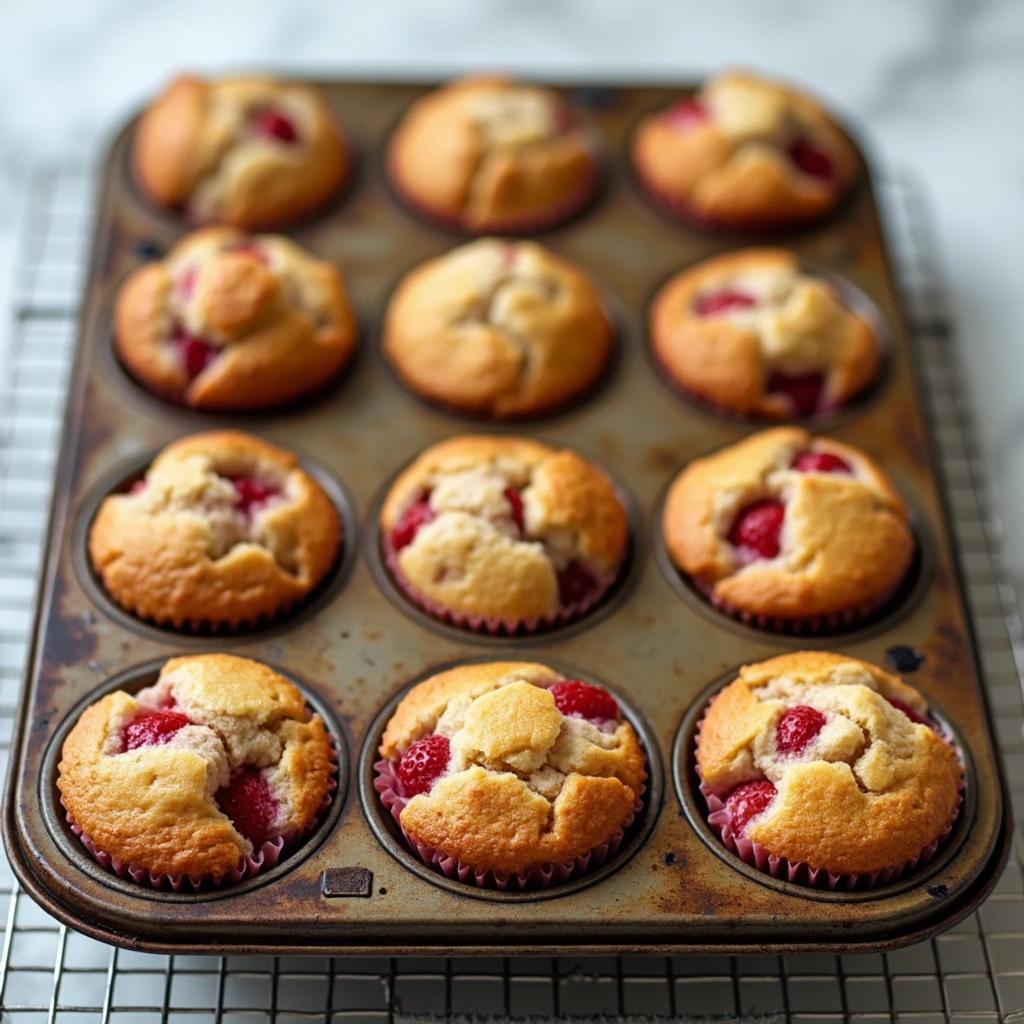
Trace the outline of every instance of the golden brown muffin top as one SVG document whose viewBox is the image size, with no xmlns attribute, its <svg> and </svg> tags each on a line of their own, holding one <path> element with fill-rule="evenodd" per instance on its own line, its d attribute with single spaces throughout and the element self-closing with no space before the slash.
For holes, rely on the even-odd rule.
<svg viewBox="0 0 1024 1024">
<path fill-rule="evenodd" d="M 546 864 L 568 862 L 607 841 L 623 825 L 643 787 L 645 758 L 635 734 L 613 704 L 614 718 L 593 720 L 570 708 L 581 706 L 578 680 L 576 694 L 558 695 L 558 684 L 570 683 L 557 672 L 540 664 L 505 662 L 461 666 L 438 674 L 413 688 L 401 702 L 386 729 L 379 753 L 396 762 L 413 744 L 427 737 L 446 737 L 451 760 L 429 790 L 413 796 L 401 814 L 401 825 L 419 840 L 479 870 L 518 872 Z M 591 687 L 597 694 L 582 692 L 583 701 L 596 696 L 603 711 L 610 696 L 601 688 Z"/>
<path fill-rule="evenodd" d="M 745 834 L 775 855 L 837 873 L 862 873 L 897 866 L 915 857 L 938 836 L 957 807 L 962 770 L 954 748 L 928 725 L 926 700 L 900 679 L 860 660 L 822 652 L 799 652 L 742 668 L 738 678 L 713 699 L 701 726 L 697 756 L 700 778 L 723 798 L 745 783 L 767 781 L 777 790 L 769 806 L 746 825 Z"/>
</svg>

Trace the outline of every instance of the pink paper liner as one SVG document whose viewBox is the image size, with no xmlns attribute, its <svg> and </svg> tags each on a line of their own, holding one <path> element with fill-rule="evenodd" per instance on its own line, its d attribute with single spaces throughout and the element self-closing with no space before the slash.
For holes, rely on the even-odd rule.
<svg viewBox="0 0 1024 1024">
<path fill-rule="evenodd" d="M 423 218 L 452 230 L 477 236 L 508 234 L 518 236 L 527 235 L 565 223 L 583 210 L 596 194 L 600 183 L 599 158 L 591 153 L 591 169 L 585 181 L 570 196 L 558 203 L 550 205 L 530 215 L 524 215 L 503 221 L 494 221 L 478 227 L 470 227 L 462 216 L 443 213 L 417 200 L 402 186 L 399 175 L 394 172 L 389 158 L 387 162 L 387 178 L 393 190 L 404 205 Z"/>
<path fill-rule="evenodd" d="M 845 632 L 865 626 L 878 619 L 892 606 L 905 585 L 910 570 L 894 588 L 874 601 L 865 603 L 857 607 L 830 614 L 800 618 L 760 615 L 740 608 L 715 595 L 712 587 L 685 575 L 712 606 L 734 620 L 766 632 L 796 636 L 817 636 Z"/>
<path fill-rule="evenodd" d="M 633 806 L 616 832 L 605 842 L 571 861 L 557 864 L 547 864 L 524 871 L 510 874 L 493 869 L 477 869 L 428 845 L 421 843 L 401 825 L 400 816 L 410 799 L 401 795 L 401 784 L 397 776 L 395 762 L 383 758 L 373 765 L 376 773 L 373 783 L 383 805 L 390 813 L 401 830 L 408 847 L 415 851 L 427 866 L 438 868 L 446 877 L 482 888 L 508 890 L 548 889 L 552 884 L 560 884 L 582 875 L 590 869 L 602 866 L 619 848 L 626 832 L 643 806 L 642 797 L 647 788 L 642 782 Z"/>
<path fill-rule="evenodd" d="M 762 239 L 817 227 L 833 217 L 851 190 L 853 183 L 838 190 L 831 206 L 825 210 L 783 220 L 751 217 L 735 219 L 703 213 L 695 208 L 692 203 L 663 191 L 654 184 L 639 163 L 634 158 L 632 165 L 638 181 L 645 193 L 662 212 L 675 219 L 700 230 L 736 236 L 748 236 Z"/>
<path fill-rule="evenodd" d="M 119 877 L 158 890 L 180 892 L 199 891 L 203 888 L 217 888 L 253 877 L 275 866 L 286 849 L 298 845 L 311 834 L 333 801 L 333 796 L 338 787 L 338 749 L 333 735 L 328 731 L 331 758 L 327 786 L 324 796 L 311 821 L 301 829 L 292 828 L 278 836 L 265 841 L 259 849 L 243 857 L 239 865 L 219 877 L 208 875 L 193 876 L 187 875 L 155 874 L 143 866 L 122 861 L 100 849 L 75 821 L 61 797 L 60 802 L 71 830 L 96 862 Z"/>
<path fill-rule="evenodd" d="M 936 837 L 914 857 L 898 864 L 870 872 L 852 873 L 835 873 L 823 868 L 813 868 L 807 863 L 773 855 L 763 846 L 745 836 L 738 835 L 732 828 L 733 814 L 714 789 L 701 779 L 699 789 L 708 809 L 707 822 L 720 839 L 724 847 L 761 872 L 778 879 L 814 888 L 844 891 L 864 890 L 892 883 L 929 864 L 949 837 L 961 811 L 966 780 L 961 773 L 958 797 L 949 818 Z M 699 746 L 702 724 L 715 699 L 711 698 L 697 725 L 695 740 L 695 753 Z M 939 733 L 955 750 L 962 767 L 963 759 L 951 736 L 935 721 Z"/>
<path fill-rule="evenodd" d="M 515 620 L 492 616 L 476 615 L 454 611 L 425 595 L 414 586 L 400 568 L 397 555 L 389 540 L 383 540 L 385 562 L 394 581 L 408 598 L 432 617 L 442 622 L 479 633 L 495 635 L 529 634 L 567 624 L 580 618 L 600 603 L 619 579 L 625 564 L 625 558 L 620 559 L 614 570 L 600 583 L 597 588 L 580 601 L 560 607 L 554 615 Z"/>
</svg>

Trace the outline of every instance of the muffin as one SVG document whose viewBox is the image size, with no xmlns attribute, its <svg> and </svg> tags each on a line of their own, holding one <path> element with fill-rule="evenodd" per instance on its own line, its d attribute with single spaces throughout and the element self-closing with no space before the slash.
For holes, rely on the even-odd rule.
<svg viewBox="0 0 1024 1024">
<path fill-rule="evenodd" d="M 525 663 L 488 663 L 461 666 L 435 675 L 411 689 L 391 717 L 380 744 L 375 787 L 412 846 L 427 864 L 438 866 L 445 874 L 482 886 L 534 888 L 565 880 L 598 865 L 617 849 L 639 806 L 646 776 L 644 754 L 632 726 L 622 719 L 616 700 L 603 688 L 565 677 L 544 665 Z"/>
<path fill-rule="evenodd" d="M 132 148 L 134 177 L 152 200 L 199 223 L 224 223 L 251 229 L 277 226 L 297 220 L 319 209 L 340 190 L 350 172 L 350 159 L 342 132 L 321 92 L 308 86 L 264 77 L 228 77 L 211 80 L 181 75 L 143 112 L 136 126 Z"/>
<path fill-rule="evenodd" d="M 125 610 L 159 625 L 199 630 L 253 626 L 283 614 L 305 598 L 324 580 L 339 556 L 342 537 L 338 513 L 324 490 L 300 465 L 295 455 L 241 432 L 225 431 L 191 435 L 166 447 L 127 492 L 112 494 L 103 501 L 91 526 L 88 545 L 91 563 L 111 598 Z"/>
<path fill-rule="evenodd" d="M 603 472 L 570 450 L 559 450 L 522 438 L 463 435 L 430 446 L 401 473 L 388 492 L 379 516 L 384 558 L 404 594 L 437 619 L 477 631 L 516 633 L 567 623 L 595 606 L 618 578 L 630 542 L 626 512 L 613 485 Z"/>
<path fill-rule="evenodd" d="M 739 676 L 713 699 L 700 726 L 696 752 L 698 776 L 711 813 L 708 820 L 728 848 L 759 868 L 783 879 L 840 888 L 888 883 L 928 862 L 950 831 L 961 801 L 962 768 L 956 751 L 940 732 L 922 695 L 899 679 L 859 660 L 821 652 L 800 652 L 741 668 Z"/>
<path fill-rule="evenodd" d="M 821 219 L 834 211 L 856 179 L 858 159 L 853 145 L 823 107 L 802 92 L 751 74 L 733 71 L 717 75 L 705 83 L 696 94 L 641 120 L 632 140 L 632 157 L 635 171 L 649 195 L 670 212 L 698 224 L 735 231 L 766 231 L 798 226 Z"/>
<path fill-rule="evenodd" d="M 802 428 L 783 427 L 765 431 L 688 465 L 670 486 L 663 513 L 663 539 L 672 562 L 719 608 L 749 624 L 779 632 L 826 632 L 862 624 L 889 604 L 910 572 L 917 548 L 906 507 L 889 480 L 862 451 L 827 438 L 814 438 Z"/>
<path fill-rule="evenodd" d="M 422 214 L 470 233 L 525 232 L 566 220 L 590 200 L 598 184 L 598 166 L 592 143 L 577 116 L 550 90 L 497 77 L 466 78 L 427 93 L 410 107 L 392 136 L 387 156 L 388 176 L 399 195 Z"/>
<path fill-rule="evenodd" d="M 298 688 L 262 664 L 237 656 L 214 654 L 169 659 L 155 684 L 133 696 L 120 690 L 104 696 L 84 712 L 64 742 L 57 784 L 69 822 L 98 862 L 122 876 L 155 886 L 176 888 L 240 880 L 276 863 L 282 851 L 310 830 L 330 802 L 334 788 L 337 756 L 320 716 L 310 713 Z"/>
<path fill-rule="evenodd" d="M 195 231 L 173 247 L 165 258 L 138 268 L 121 287 L 115 307 L 115 348 L 124 366 L 148 391 L 203 411 L 240 411 L 273 408 L 317 391 L 336 377 L 352 355 L 356 338 L 356 325 L 341 276 L 334 265 L 317 259 L 282 236 L 248 236 L 233 228 L 217 227 Z"/>
<path fill-rule="evenodd" d="M 428 400 L 463 411 L 500 418 L 539 414 L 556 408 L 590 390 L 607 366 L 612 346 L 612 328 L 596 290 L 583 272 L 535 243 L 481 239 L 422 264 L 404 278 L 390 302 L 384 326 L 383 347 L 390 364 L 410 388 Z"/>
<path fill-rule="evenodd" d="M 853 399 L 878 377 L 883 353 L 872 324 L 845 304 L 837 288 L 825 279 L 801 271 L 796 255 L 785 249 L 758 248 L 720 255 L 674 275 L 659 291 L 649 312 L 649 337 L 654 356 L 676 386 L 719 411 L 738 416 L 777 419 L 811 417 L 835 410 Z"/>
</svg>

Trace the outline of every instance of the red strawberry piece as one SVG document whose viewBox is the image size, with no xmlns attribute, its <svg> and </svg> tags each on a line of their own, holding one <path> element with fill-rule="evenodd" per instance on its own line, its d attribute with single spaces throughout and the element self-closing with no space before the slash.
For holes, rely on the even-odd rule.
<svg viewBox="0 0 1024 1024">
<path fill-rule="evenodd" d="M 266 109 L 256 113 L 252 120 L 253 130 L 259 135 L 270 138 L 283 143 L 289 144 L 297 142 L 298 136 L 292 121 L 280 112 L 272 109 Z"/>
<path fill-rule="evenodd" d="M 440 776 L 444 774 L 450 760 L 450 743 L 448 738 L 442 735 L 433 735 L 420 740 L 412 744 L 401 757 L 397 770 L 398 777 L 408 797 L 428 792 Z"/>
<path fill-rule="evenodd" d="M 681 130 L 687 130 L 709 119 L 708 111 L 702 102 L 694 98 L 687 98 L 676 103 L 667 110 L 664 116 L 674 128 Z"/>
<path fill-rule="evenodd" d="M 619 708 L 614 698 L 603 688 L 577 680 L 557 682 L 550 689 L 558 709 L 563 715 L 580 717 L 595 722 L 619 720 Z"/>
<path fill-rule="evenodd" d="M 507 243 L 502 246 L 500 256 L 503 267 L 508 268 L 513 264 L 518 253 L 519 247 L 511 243 Z"/>
<path fill-rule="evenodd" d="M 564 606 L 570 606 L 583 600 L 598 588 L 598 582 L 589 570 L 582 563 L 573 560 L 557 574 L 560 604 Z"/>
<path fill-rule="evenodd" d="M 791 161 L 806 175 L 829 182 L 833 177 L 833 162 L 826 152 L 806 138 L 799 138 L 788 148 L 788 155 Z"/>
<path fill-rule="evenodd" d="M 904 702 L 893 698 L 886 698 L 889 703 L 894 707 L 905 714 L 910 720 L 916 724 L 923 724 L 931 728 L 932 724 L 930 721 Z"/>
<path fill-rule="evenodd" d="M 698 297 L 695 306 L 696 313 L 700 316 L 709 316 L 724 313 L 734 309 L 749 308 L 757 305 L 757 300 L 752 296 L 736 289 L 726 288 L 721 291 Z"/>
<path fill-rule="evenodd" d="M 425 495 L 406 509 L 391 535 L 391 542 L 393 549 L 397 552 L 411 543 L 420 529 L 436 518 L 436 513 L 429 503 L 429 495 Z"/>
<path fill-rule="evenodd" d="M 803 417 L 811 416 L 818 412 L 821 395 L 824 387 L 824 375 L 818 372 L 798 375 L 790 375 L 775 371 L 770 376 L 767 387 L 768 393 L 784 394 L 789 398 L 796 415 Z"/>
<path fill-rule="evenodd" d="M 236 505 L 246 515 L 251 515 L 254 510 L 280 494 L 280 490 L 275 486 L 251 476 L 240 475 L 226 477 L 233 485 L 237 493 Z"/>
<path fill-rule="evenodd" d="M 122 738 L 124 749 L 128 751 L 142 747 L 166 744 L 178 731 L 190 723 L 188 716 L 178 710 L 166 709 L 136 718 L 128 722 L 124 728 Z"/>
<path fill-rule="evenodd" d="M 143 477 L 131 483 L 128 493 L 132 495 L 137 495 L 146 489 L 147 482 Z"/>
<path fill-rule="evenodd" d="M 256 851 L 266 841 L 278 812 L 279 804 L 271 792 L 268 783 L 256 767 L 247 766 L 233 771 L 227 784 L 216 792 L 215 800 L 220 809 L 231 821 L 237 831 L 250 841 Z"/>
<path fill-rule="evenodd" d="M 504 490 L 504 495 L 509 503 L 511 517 L 519 529 L 521 534 L 524 529 L 524 522 L 523 503 L 522 498 L 519 492 L 513 488 L 508 488 Z"/>
<path fill-rule="evenodd" d="M 793 755 L 801 753 L 826 724 L 826 717 L 815 708 L 805 705 L 798 705 L 786 710 L 778 721 L 776 732 L 776 745 L 779 752 L 788 755 Z"/>
<path fill-rule="evenodd" d="M 219 353 L 217 348 L 201 338 L 189 334 L 179 326 L 172 332 L 172 341 L 177 347 L 188 377 L 190 381 L 194 379 L 208 367 L 217 357 Z"/>
<path fill-rule="evenodd" d="M 805 452 L 798 456 L 793 464 L 793 468 L 800 472 L 835 473 L 844 473 L 849 474 L 853 472 L 852 467 L 842 458 L 830 452 Z"/>
<path fill-rule="evenodd" d="M 744 835 L 751 820 L 764 812 L 774 800 L 776 793 L 774 785 L 769 780 L 744 784 L 736 788 L 726 799 L 726 806 L 732 813 L 732 826 L 735 834 Z"/>
<path fill-rule="evenodd" d="M 773 499 L 762 499 L 752 503 L 741 510 L 728 535 L 729 542 L 752 559 L 759 558 L 771 559 L 778 555 L 780 548 L 780 536 L 786 509 L 782 503 Z"/>
</svg>

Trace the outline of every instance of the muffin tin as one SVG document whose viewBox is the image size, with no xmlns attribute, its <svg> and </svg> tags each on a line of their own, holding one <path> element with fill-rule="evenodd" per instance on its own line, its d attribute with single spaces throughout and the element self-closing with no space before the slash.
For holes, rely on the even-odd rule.
<svg viewBox="0 0 1024 1024">
<path fill-rule="evenodd" d="M 174 241 L 187 226 L 146 203 L 127 174 L 131 124 L 115 139 L 102 170 L 99 210 L 34 635 L 3 814 L 4 844 L 25 890 L 61 921 L 109 942 L 165 952 L 416 953 L 770 952 L 878 949 L 920 940 L 968 914 L 994 885 L 1009 846 L 1008 801 L 989 722 L 957 564 L 916 386 L 913 362 L 866 166 L 855 192 L 833 220 L 785 240 L 807 264 L 839 276 L 868 297 L 888 326 L 889 348 L 885 375 L 864 399 L 813 426 L 866 450 L 890 474 L 915 512 L 922 553 L 919 577 L 902 604 L 866 628 L 829 639 L 775 636 L 733 623 L 679 590 L 659 550 L 659 496 L 682 464 L 756 430 L 759 424 L 723 418 L 686 400 L 660 380 L 645 343 L 646 308 L 657 287 L 675 270 L 745 241 L 700 233 L 667 219 L 643 196 L 628 167 L 628 136 L 638 117 L 686 93 L 681 87 L 560 88 L 602 134 L 607 161 L 601 193 L 580 217 L 538 237 L 590 273 L 616 313 L 618 358 L 602 387 L 560 414 L 500 427 L 413 400 L 385 367 L 376 347 L 386 298 L 405 271 L 465 238 L 426 224 L 397 201 L 380 173 L 388 133 L 407 104 L 431 85 L 320 82 L 357 146 L 361 173 L 337 205 L 289 233 L 317 254 L 340 263 L 361 315 L 359 353 L 340 383 L 316 401 L 272 416 L 210 416 L 179 408 L 147 394 L 119 367 L 111 349 L 109 308 L 124 274 Z M 924 660 L 907 678 L 955 728 L 969 770 L 964 810 L 949 843 L 930 866 L 900 883 L 857 894 L 828 894 L 739 870 L 694 817 L 696 779 L 686 760 L 699 700 L 741 664 L 807 646 L 826 647 L 883 665 L 894 647 L 915 647 Z M 227 650 L 266 661 L 292 676 L 328 715 L 351 758 L 331 814 L 302 848 L 253 884 L 184 897 L 121 884 L 76 849 L 54 808 L 57 739 L 82 708 L 119 680 L 138 679 L 174 653 Z M 365 783 L 390 700 L 441 664 L 480 657 L 546 661 L 607 683 L 636 721 L 652 767 L 645 809 L 613 860 L 593 876 L 543 893 L 489 894 L 413 867 L 388 829 Z M 392 476 L 429 443 L 468 430 L 522 433 L 572 447 L 606 467 L 630 498 L 634 534 L 629 574 L 599 610 L 579 623 L 526 639 L 484 637 L 435 624 L 382 584 L 375 512 Z M 83 545 L 89 519 L 104 492 L 137 474 L 155 450 L 182 434 L 227 425 L 257 433 L 311 460 L 346 519 L 346 548 L 336 577 L 304 610 L 264 631 L 208 637 L 155 629 L 115 610 L 88 568 Z"/>
</svg>

